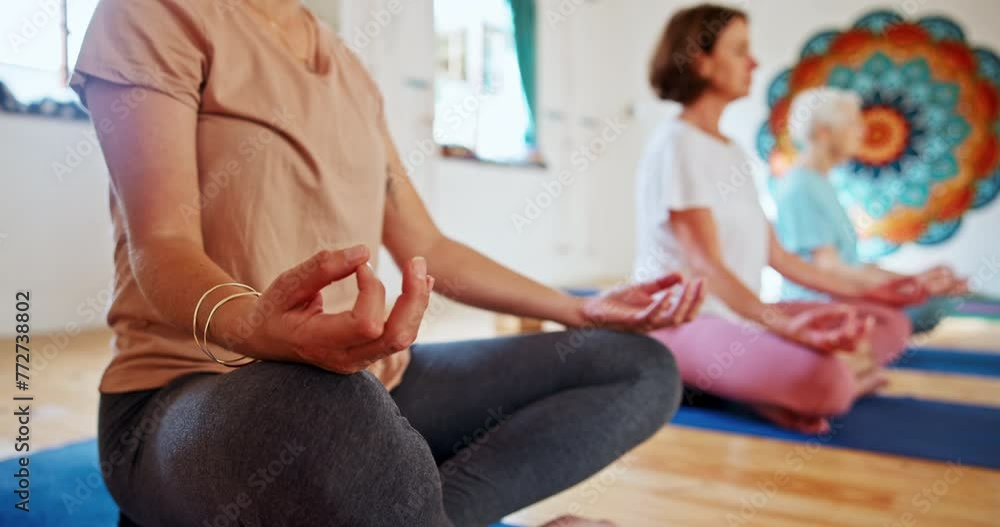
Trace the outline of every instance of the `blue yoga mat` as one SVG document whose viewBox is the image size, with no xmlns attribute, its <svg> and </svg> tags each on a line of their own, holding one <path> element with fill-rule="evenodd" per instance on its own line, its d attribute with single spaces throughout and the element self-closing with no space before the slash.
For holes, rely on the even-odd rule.
<svg viewBox="0 0 1000 527">
<path fill-rule="evenodd" d="M 96 441 L 90 440 L 54 449 L 43 451 L 30 456 L 28 468 L 30 472 L 30 511 L 26 513 L 14 508 L 12 492 L 17 481 L 12 477 L 20 468 L 16 458 L 0 461 L 0 474 L 5 475 L 1 491 L 4 502 L 0 509 L 0 525 L 37 526 L 111 527 L 117 525 L 118 510 L 103 483 L 99 466 Z"/>
<path fill-rule="evenodd" d="M 87 440 L 62 447 L 43 451 L 32 455 L 28 464 L 30 489 L 29 513 L 13 508 L 16 501 L 13 491 L 18 480 L 11 476 L 20 469 L 17 458 L 0 461 L 0 472 L 3 476 L 0 494 L 3 498 L 0 504 L 0 526 L 37 527 L 114 527 L 118 525 L 118 509 L 103 483 L 99 467 L 96 440 Z M 504 524 L 498 524 L 492 527 L 514 527 Z"/>
<path fill-rule="evenodd" d="M 1000 354 L 963 351 L 944 348 L 910 348 L 895 362 L 890 367 L 897 368 L 920 370 L 947 373 L 996 377 L 1000 377 Z"/>
<path fill-rule="evenodd" d="M 595 296 L 600 293 L 600 289 L 594 288 L 565 288 L 561 290 L 570 295 L 580 297 L 586 297 Z"/>
<path fill-rule="evenodd" d="M 684 405 L 677 413 L 671 424 L 777 439 L 785 441 L 811 443 L 833 447 L 863 450 L 996 469 L 1000 468 L 1000 408 L 956 404 L 910 398 L 876 396 L 859 400 L 848 415 L 832 420 L 832 433 L 822 436 L 810 436 L 781 428 L 759 418 L 745 407 L 699 394 L 694 396 L 695 406 Z"/>
</svg>

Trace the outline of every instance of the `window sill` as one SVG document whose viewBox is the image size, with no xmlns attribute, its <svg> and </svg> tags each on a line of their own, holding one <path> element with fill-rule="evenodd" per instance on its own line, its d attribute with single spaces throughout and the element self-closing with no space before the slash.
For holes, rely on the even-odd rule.
<svg viewBox="0 0 1000 527">
<path fill-rule="evenodd" d="M 463 147 L 440 145 L 440 152 L 443 159 L 449 160 L 470 162 L 494 166 L 516 168 L 547 169 L 547 165 L 539 153 L 535 152 L 519 159 L 501 160 L 482 158 L 478 156 L 475 152 Z"/>
<path fill-rule="evenodd" d="M 90 115 L 77 103 L 56 101 L 51 99 L 45 99 L 28 104 L 19 102 L 13 99 L 3 100 L 2 92 L 0 92 L 0 114 L 24 116 L 65 121 L 90 121 Z"/>
</svg>

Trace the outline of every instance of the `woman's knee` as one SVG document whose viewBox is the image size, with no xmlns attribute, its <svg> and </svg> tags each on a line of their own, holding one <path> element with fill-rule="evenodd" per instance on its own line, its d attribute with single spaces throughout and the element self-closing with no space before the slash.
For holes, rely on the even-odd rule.
<svg viewBox="0 0 1000 527">
<path fill-rule="evenodd" d="M 628 383 L 628 389 L 625 395 L 630 401 L 630 417 L 634 420 L 638 432 L 648 435 L 654 433 L 671 419 L 679 407 L 682 394 L 682 384 L 677 364 L 672 352 L 660 342 L 644 335 L 601 330 L 593 342 L 605 353 L 611 355 L 610 359 L 618 364 L 618 380 Z"/>
<path fill-rule="evenodd" d="M 883 316 L 882 328 L 885 333 L 884 341 L 877 346 L 873 351 L 881 364 L 889 364 L 903 353 L 913 334 L 913 323 L 904 311 L 893 309 L 887 311 Z"/>
<path fill-rule="evenodd" d="M 272 467 L 280 470 L 283 483 L 260 489 L 261 503 L 257 513 L 270 524 L 326 524 L 367 526 L 396 525 L 444 525 L 439 473 L 426 442 L 407 422 L 382 384 L 367 371 L 351 375 L 337 375 L 305 366 L 285 365 L 297 369 L 286 382 L 266 383 L 261 391 L 267 399 L 268 407 L 259 409 L 259 432 L 240 440 L 257 442 L 255 463 L 260 465 L 272 478 L 261 477 L 260 485 L 279 479 Z M 364 492 L 364 499 L 358 499 L 358 491 Z"/>
<path fill-rule="evenodd" d="M 890 363 L 902 354 L 908 345 L 913 332 L 913 323 L 904 311 L 884 308 L 876 316 L 877 323 L 871 338 L 872 352 L 880 364 Z"/>
<path fill-rule="evenodd" d="M 804 369 L 797 378 L 790 379 L 791 392 L 784 397 L 786 403 L 782 405 L 802 415 L 825 417 L 841 415 L 849 411 L 855 400 L 855 382 L 854 375 L 846 364 L 833 356 L 820 358 L 813 363 L 812 367 Z"/>
</svg>

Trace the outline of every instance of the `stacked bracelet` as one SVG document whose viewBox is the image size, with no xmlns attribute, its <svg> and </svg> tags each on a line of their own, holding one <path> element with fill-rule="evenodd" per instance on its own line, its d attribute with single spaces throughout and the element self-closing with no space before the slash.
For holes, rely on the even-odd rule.
<svg viewBox="0 0 1000 527">
<path fill-rule="evenodd" d="M 201 297 L 196 305 L 193 321 L 193 336 L 196 343 L 204 353 L 216 363 L 230 367 L 240 367 L 257 361 L 247 356 L 242 356 L 235 359 L 220 359 L 213 354 L 208 347 L 208 338 L 209 326 L 212 318 L 216 311 L 225 303 L 236 298 L 248 296 L 260 297 L 261 293 L 246 284 L 231 282 L 217 285 L 206 291 Z M 200 342 L 197 333 L 197 319 L 200 308 L 206 297 L 212 292 L 224 286 L 232 286 L 239 287 L 249 290 L 246 292 L 233 294 L 226 297 L 219 301 L 211 310 L 206 321 L 201 341 Z"/>
</svg>

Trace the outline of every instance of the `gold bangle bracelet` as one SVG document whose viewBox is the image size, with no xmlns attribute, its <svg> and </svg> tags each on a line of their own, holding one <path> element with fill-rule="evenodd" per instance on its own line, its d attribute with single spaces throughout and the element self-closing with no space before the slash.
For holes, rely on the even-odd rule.
<svg viewBox="0 0 1000 527">
<path fill-rule="evenodd" d="M 199 311 L 202 304 L 207 296 L 214 291 L 220 288 L 228 286 L 240 287 L 246 289 L 250 292 L 260 295 L 253 287 L 245 284 L 234 282 L 229 282 L 216 285 L 206 291 L 201 297 L 197 303 L 194 311 L 192 329 L 193 339 L 200 349 L 216 362 L 222 364 L 229 365 L 217 358 L 208 350 L 207 343 L 207 321 L 205 331 L 206 339 L 204 343 L 199 341 L 197 333 L 197 320 Z"/>
<path fill-rule="evenodd" d="M 218 359 L 208 348 L 208 336 L 210 323 L 216 311 L 224 304 L 229 301 L 240 297 L 253 296 L 260 297 L 262 293 L 255 291 L 238 293 L 227 296 L 218 302 L 212 309 L 207 317 L 202 340 L 203 342 L 202 351 L 204 352 L 217 363 L 231 367 L 239 367 L 258 361 L 245 355 L 235 359 Z"/>
</svg>

